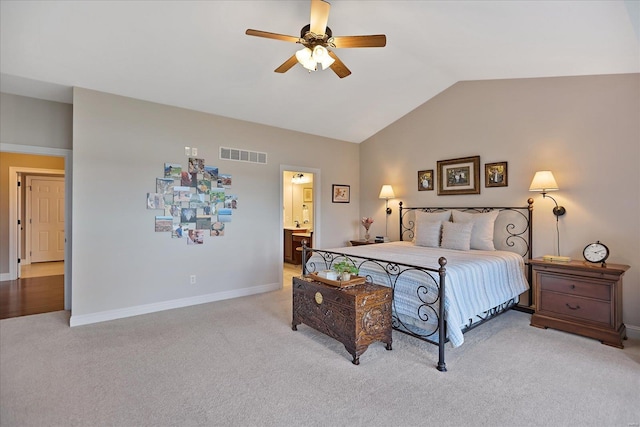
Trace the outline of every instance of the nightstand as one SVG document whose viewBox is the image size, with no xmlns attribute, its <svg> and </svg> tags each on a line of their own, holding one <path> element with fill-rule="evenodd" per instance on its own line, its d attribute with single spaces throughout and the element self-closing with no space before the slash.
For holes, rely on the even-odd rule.
<svg viewBox="0 0 640 427">
<path fill-rule="evenodd" d="M 549 262 L 538 259 L 529 260 L 533 269 L 533 279 L 535 311 L 531 319 L 531 326 L 556 329 L 589 337 L 599 340 L 605 344 L 623 349 L 622 339 L 626 339 L 626 328 L 622 321 L 622 276 L 629 269 L 629 265 L 608 264 L 604 267 L 581 261 L 559 262 Z"/>
<path fill-rule="evenodd" d="M 358 246 L 363 245 L 376 244 L 381 242 L 376 242 L 373 240 L 365 241 L 367 240 L 350 240 L 351 247 L 352 246 Z"/>
</svg>

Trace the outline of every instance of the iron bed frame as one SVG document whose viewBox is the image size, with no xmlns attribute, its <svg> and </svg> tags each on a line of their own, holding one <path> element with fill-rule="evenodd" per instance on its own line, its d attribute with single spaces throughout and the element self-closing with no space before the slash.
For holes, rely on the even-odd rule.
<svg viewBox="0 0 640 427">
<path fill-rule="evenodd" d="M 396 313 L 394 295 L 393 304 L 392 327 L 396 330 L 427 342 L 438 345 L 439 349 L 438 361 L 436 368 L 440 371 L 447 371 L 445 360 L 445 345 L 449 340 L 447 336 L 447 323 L 445 317 L 445 304 L 439 304 L 444 298 L 446 286 L 446 258 L 441 256 L 438 260 L 439 268 L 431 268 L 388 261 L 382 259 L 361 257 L 339 252 L 317 249 L 307 247 L 307 243 L 303 240 L 302 251 L 302 274 L 306 275 L 315 271 L 330 269 L 334 263 L 346 260 L 362 271 L 364 267 L 375 266 L 378 272 L 376 280 L 382 276 L 386 283 L 379 283 L 395 289 L 399 278 L 406 274 L 419 275 L 424 278 L 424 283 L 416 287 L 416 294 L 421 304 L 418 309 L 417 318 L 426 322 L 434 317 L 436 321 L 433 330 L 426 330 L 411 324 Z M 527 206 L 511 207 L 404 207 L 402 202 L 399 203 L 399 222 L 400 240 L 411 240 L 414 236 L 415 221 L 410 218 L 409 213 L 417 211 L 428 212 L 440 212 L 448 210 L 477 213 L 484 213 L 494 211 L 509 211 L 517 213 L 515 217 L 519 221 L 508 221 L 504 226 L 505 237 L 504 244 L 507 248 L 520 249 L 513 251 L 524 257 L 527 279 L 530 286 L 528 291 L 530 304 L 532 292 L 531 288 L 532 268 L 528 261 L 531 256 L 533 232 L 532 227 L 533 199 L 529 198 Z M 518 306 L 518 296 L 469 319 L 462 329 L 463 334 L 511 308 L 531 313 L 530 307 Z M 312 252 L 322 257 L 318 265 L 310 259 Z M 366 274 L 366 282 L 374 282 L 372 274 Z M 434 294 L 433 288 L 438 289 Z M 437 340 L 433 337 L 437 334 Z"/>
</svg>

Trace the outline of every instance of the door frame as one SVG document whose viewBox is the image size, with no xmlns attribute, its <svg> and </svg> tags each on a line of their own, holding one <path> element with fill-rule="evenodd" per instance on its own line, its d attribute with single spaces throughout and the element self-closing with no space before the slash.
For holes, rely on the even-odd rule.
<svg viewBox="0 0 640 427">
<path fill-rule="evenodd" d="M 64 277 L 64 310 L 71 310 L 72 270 L 72 157 L 72 150 L 56 148 L 0 143 L 0 151 L 13 153 L 63 157 L 65 165 L 64 173 L 65 179 L 65 254 Z M 29 172 L 36 168 L 20 167 L 9 167 L 9 174 L 9 276 L 8 280 L 16 280 L 18 263 L 17 240 L 18 235 L 17 224 L 18 213 L 16 204 L 18 173 Z M 59 173 L 59 170 L 51 170 Z"/>
<path fill-rule="evenodd" d="M 321 187 L 321 169 L 300 166 L 286 165 L 280 165 L 279 186 L 279 228 L 281 231 L 279 234 L 280 238 L 279 255 L 280 265 L 283 265 L 284 251 L 284 233 L 282 232 L 284 217 L 283 218 L 284 195 L 284 175 L 285 171 L 290 171 L 305 172 L 314 174 L 313 185 L 313 243 L 314 247 L 321 247 Z M 279 268 L 279 272 L 280 278 L 279 283 L 283 283 L 283 268 Z"/>
<path fill-rule="evenodd" d="M 32 250 L 32 220 L 33 215 L 32 211 L 33 207 L 33 194 L 31 190 L 26 193 L 25 208 L 26 211 L 24 228 L 25 226 L 25 262 L 21 259 L 19 267 L 23 264 L 27 265 L 31 264 Z M 65 176 L 62 170 L 62 175 L 56 174 L 55 176 L 48 173 L 42 174 L 29 174 L 25 176 L 28 188 L 30 185 L 32 179 L 45 179 L 49 178 L 53 180 L 62 180 L 64 184 Z M 27 217 L 30 218 L 28 222 L 26 221 Z"/>
</svg>

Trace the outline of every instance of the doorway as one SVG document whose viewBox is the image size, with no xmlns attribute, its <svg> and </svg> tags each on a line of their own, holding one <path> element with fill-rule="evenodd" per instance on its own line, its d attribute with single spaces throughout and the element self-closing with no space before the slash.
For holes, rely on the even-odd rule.
<svg viewBox="0 0 640 427">
<path fill-rule="evenodd" d="M 23 256 L 21 244 L 24 245 L 24 240 L 20 238 L 21 234 L 20 225 L 24 226 L 24 223 L 18 224 L 18 220 L 26 208 L 26 200 L 22 198 L 22 203 L 18 204 L 18 182 L 24 179 L 24 186 L 26 183 L 25 176 L 43 174 L 64 177 L 64 192 L 66 196 L 63 201 L 64 219 L 64 235 L 58 240 L 63 247 L 64 258 L 63 265 L 57 264 L 54 270 L 59 272 L 61 267 L 64 271 L 64 275 L 56 274 L 57 280 L 62 283 L 62 292 L 63 305 L 60 309 L 71 310 L 71 182 L 72 154 L 71 150 L 43 147 L 17 145 L 0 143 L 0 150 L 3 154 L 3 161 L 12 156 L 27 155 L 28 160 L 20 159 L 9 163 L 8 170 L 8 193 L 9 197 L 8 216 L 8 239 L 3 241 L 2 251 L 8 255 L 8 271 L 2 272 L 0 280 L 13 282 L 15 287 L 17 280 L 33 280 L 34 278 L 19 279 L 19 265 L 18 260 Z M 63 169 L 46 169 L 38 166 L 43 166 L 43 158 L 57 158 L 62 160 Z M 39 278 L 39 282 L 45 279 Z"/>
<path fill-rule="evenodd" d="M 319 169 L 297 166 L 281 165 L 281 180 L 280 199 L 282 208 L 280 217 L 281 237 L 281 249 L 283 264 L 283 276 L 287 277 L 295 270 L 300 274 L 302 258 L 299 249 L 304 239 L 313 247 L 319 247 L 321 236 L 320 232 L 321 224 L 321 182 Z"/>
</svg>

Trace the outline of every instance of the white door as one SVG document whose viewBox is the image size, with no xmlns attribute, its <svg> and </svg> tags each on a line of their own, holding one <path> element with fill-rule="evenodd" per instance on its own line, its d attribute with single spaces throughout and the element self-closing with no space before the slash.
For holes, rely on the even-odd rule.
<svg viewBox="0 0 640 427">
<path fill-rule="evenodd" d="M 30 230 L 29 248 L 31 262 L 44 262 L 64 260 L 64 246 L 65 242 L 64 223 L 64 178 L 52 177 L 41 177 L 29 176 L 27 180 L 28 197 L 30 201 L 28 210 L 29 218 L 27 226 Z"/>
</svg>

